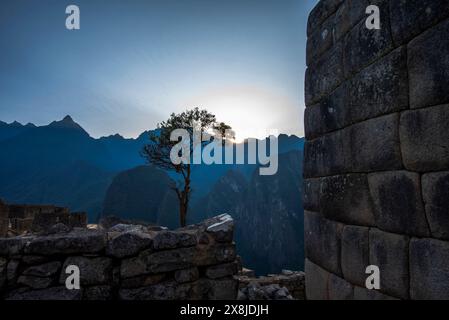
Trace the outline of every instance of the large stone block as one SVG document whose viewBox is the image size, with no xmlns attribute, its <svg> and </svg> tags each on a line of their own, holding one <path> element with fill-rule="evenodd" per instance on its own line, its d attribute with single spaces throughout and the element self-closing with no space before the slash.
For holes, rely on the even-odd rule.
<svg viewBox="0 0 449 320">
<path fill-rule="evenodd" d="M 394 171 L 392 172 L 387 172 L 368 174 L 368 180 L 371 193 L 375 206 L 375 221 L 378 228 L 390 232 L 424 237 L 430 235 L 422 199 L 421 192 L 420 174 L 404 171 Z"/>
<path fill-rule="evenodd" d="M 105 249 L 106 243 L 106 235 L 104 232 L 93 230 L 79 230 L 64 234 L 59 234 L 43 237 L 34 238 L 32 241 L 30 241 L 24 249 L 25 253 L 29 254 L 46 255 L 66 254 L 87 253 L 96 253 Z"/>
<path fill-rule="evenodd" d="M 367 301 L 376 300 L 400 300 L 397 298 L 395 298 L 384 294 L 376 290 L 370 290 L 363 287 L 354 286 L 354 300 L 359 300 L 364 301 L 369 300 Z"/>
<path fill-rule="evenodd" d="M 305 102 L 307 106 L 317 103 L 320 100 L 327 94 L 331 92 L 341 84 L 344 78 L 343 65 L 343 44 L 340 42 L 324 53 L 321 57 L 317 59 L 310 65 L 306 71 L 305 84 Z"/>
<path fill-rule="evenodd" d="M 321 186 L 322 178 L 317 178 L 313 179 L 305 179 L 304 181 L 304 185 L 303 206 L 305 210 L 306 210 L 318 212 L 320 211 L 320 200 Z"/>
<path fill-rule="evenodd" d="M 350 145 L 344 142 L 342 131 L 336 131 L 311 141 L 306 141 L 304 155 L 304 174 L 306 178 L 310 178 L 324 176 L 341 173 L 348 167 L 350 151 L 349 152 Z"/>
<path fill-rule="evenodd" d="M 178 231 L 160 231 L 154 233 L 153 240 L 153 249 L 158 250 L 171 249 L 183 247 L 188 247 L 196 245 L 197 241 L 196 236 L 194 232 Z"/>
<path fill-rule="evenodd" d="M 368 0 L 345 0 L 338 9 L 335 15 L 334 24 L 334 33 L 335 41 L 337 41 L 345 35 L 359 22 L 365 17 L 365 11 L 368 5 Z"/>
<path fill-rule="evenodd" d="M 345 280 L 333 274 L 330 274 L 329 278 L 328 289 L 328 294 L 329 300 L 352 300 L 353 298 L 354 292 L 354 288 L 352 284 Z"/>
<path fill-rule="evenodd" d="M 309 37 L 329 16 L 330 16 L 337 10 L 339 6 L 344 0 L 323 0 L 318 2 L 318 3 L 312 10 L 309 16 L 308 23 L 307 32 Z"/>
<path fill-rule="evenodd" d="M 305 214 L 305 245 L 306 257 L 313 262 L 318 264 L 327 270 L 341 276 L 340 257 L 341 235 L 344 225 L 326 219 L 320 214 L 306 211 Z"/>
<path fill-rule="evenodd" d="M 373 206 L 368 185 L 367 176 L 364 174 L 347 174 L 322 178 L 321 194 L 320 199 L 320 206 L 321 212 L 326 218 L 350 224 L 354 224 L 368 226 L 374 225 Z"/>
<path fill-rule="evenodd" d="M 410 285 L 410 295 L 412 299 L 418 299 L 431 300 L 436 299 L 445 300 L 449 300 L 449 243 L 438 240 L 430 239 L 412 239 L 410 243 L 410 274 L 411 278 Z"/>
<path fill-rule="evenodd" d="M 399 114 L 392 114 L 358 123 L 344 130 L 343 141 L 343 145 L 349 145 L 351 149 L 350 156 L 350 168 L 352 172 L 366 172 L 392 170 L 402 168 L 401 154 L 399 138 Z"/>
<path fill-rule="evenodd" d="M 381 29 L 379 30 L 370 30 L 366 27 L 366 23 L 364 19 L 357 24 L 348 34 L 345 39 L 344 58 L 344 64 L 345 76 L 348 77 L 364 68 L 393 49 L 393 42 L 391 37 L 389 24 L 388 1 L 379 1 L 378 6 L 380 7 Z"/>
<path fill-rule="evenodd" d="M 408 44 L 408 63 L 410 82 L 410 104 L 411 108 L 418 108 L 439 105 L 449 102 L 449 92 L 447 89 L 449 85 L 449 18 L 443 22 L 422 34 Z"/>
<path fill-rule="evenodd" d="M 41 300 L 48 300 L 52 301 L 61 300 L 81 300 L 83 294 L 82 290 L 69 290 L 64 286 L 59 287 L 54 287 L 40 290 L 24 291 L 26 292 L 18 291 L 13 292 L 5 298 L 8 300 L 28 300 L 32 301 Z"/>
<path fill-rule="evenodd" d="M 349 111 L 347 107 L 347 96 L 348 96 L 346 83 L 344 83 L 331 93 L 315 105 L 306 108 L 304 116 L 305 135 L 308 140 L 316 138 L 328 132 L 343 128 L 351 123 Z"/>
<path fill-rule="evenodd" d="M 306 275 L 305 279 L 306 285 L 306 298 L 309 300 L 329 300 L 329 289 L 328 291 L 330 273 L 319 266 L 310 261 L 311 260 L 306 259 L 305 264 L 305 271 Z"/>
<path fill-rule="evenodd" d="M 112 257 L 121 258 L 135 255 L 144 250 L 152 246 L 153 242 L 152 238 L 149 234 L 141 232 L 135 231 L 130 231 L 132 232 L 127 232 L 115 234 L 111 233 L 110 238 L 107 244 L 106 253 Z"/>
<path fill-rule="evenodd" d="M 351 121 L 354 123 L 379 116 L 403 110 L 408 108 L 408 90 L 407 57 L 405 46 L 397 49 L 368 67 L 364 69 L 349 81 L 348 102 L 345 107 L 349 110 Z"/>
<path fill-rule="evenodd" d="M 66 280 L 69 275 L 65 273 L 66 268 L 70 265 L 74 265 L 78 267 L 80 271 L 80 282 L 82 286 L 86 286 L 104 284 L 109 284 L 112 279 L 112 261 L 110 258 L 104 257 L 89 258 L 87 257 L 77 256 L 79 257 L 70 257 L 65 260 L 62 270 L 60 278 L 60 283 L 64 285 Z"/>
<path fill-rule="evenodd" d="M 30 237 L 16 237 L 14 238 L 0 238 L 0 255 L 5 256 L 13 256 L 21 254 L 25 245 L 34 238 Z"/>
<path fill-rule="evenodd" d="M 126 278 L 138 276 L 153 273 L 160 273 L 183 269 L 196 266 L 204 266 L 217 264 L 234 261 L 236 257 L 235 245 L 227 244 L 221 244 L 206 248 L 194 247 L 184 248 L 155 252 L 148 250 L 141 252 L 138 257 L 131 258 L 123 260 L 121 264 L 121 277 Z"/>
<path fill-rule="evenodd" d="M 409 299 L 409 237 L 385 232 L 375 229 L 371 229 L 369 241 L 370 243 L 370 264 L 378 266 L 380 270 L 380 291 L 388 295 L 404 299 Z"/>
<path fill-rule="evenodd" d="M 4 219 L 0 217 L 0 238 L 2 237 L 6 237 L 8 232 L 9 221 L 8 219 Z"/>
<path fill-rule="evenodd" d="M 309 36 L 307 40 L 306 53 L 306 61 L 308 66 L 312 65 L 314 60 L 315 60 L 332 47 L 334 43 L 334 14 L 328 18 Z"/>
<path fill-rule="evenodd" d="M 422 187 L 427 217 L 432 235 L 434 237 L 446 240 L 449 240 L 449 172 L 439 172 L 435 173 L 430 173 L 422 176 Z"/>
<path fill-rule="evenodd" d="M 369 228 L 354 226 L 344 226 L 342 237 L 341 265 L 344 278 L 354 284 L 361 286 L 365 286 L 365 283 L 367 276 L 365 272 L 366 267 L 370 265 L 369 260 Z"/>
<path fill-rule="evenodd" d="M 432 171 L 440 171 L 449 169 L 449 105 L 442 105 L 429 108 L 404 112 L 401 117 L 400 126 L 400 134 L 402 153 L 404 164 L 408 170 L 421 172 Z"/>
<path fill-rule="evenodd" d="M 449 6 L 447 0 L 395 0 L 390 2 L 390 12 L 392 36 L 397 45 L 403 44 L 417 35 L 436 24 L 436 23 L 449 15 Z"/>
</svg>

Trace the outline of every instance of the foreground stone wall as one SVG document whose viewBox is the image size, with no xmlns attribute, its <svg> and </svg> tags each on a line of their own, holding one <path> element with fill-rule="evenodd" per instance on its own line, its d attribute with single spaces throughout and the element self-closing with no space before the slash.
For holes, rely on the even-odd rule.
<svg viewBox="0 0 449 320">
<path fill-rule="evenodd" d="M 238 282 L 233 276 L 239 271 L 233 239 L 234 222 L 230 216 L 223 215 L 208 220 L 203 223 L 174 231 L 163 230 L 159 228 L 119 224 L 107 230 L 91 230 L 83 228 L 75 228 L 69 232 L 56 233 L 44 236 L 24 236 L 5 238 L 0 238 L 0 294 L 3 299 L 20 300 L 115 300 L 192 299 L 237 299 Z M 80 270 L 81 290 L 68 290 L 65 285 L 67 277 L 66 268 L 70 265 L 77 265 Z"/>
<path fill-rule="evenodd" d="M 45 233 L 54 225 L 60 223 L 65 225 L 68 227 L 86 227 L 87 223 L 87 214 L 83 212 L 72 212 L 67 208 L 59 207 L 51 205 L 8 205 L 0 199 L 0 237 L 4 237 L 14 235 L 21 235 L 27 233 Z"/>
<path fill-rule="evenodd" d="M 310 14 L 308 28 L 305 129 L 306 133 L 305 160 L 305 195 L 306 291 L 308 299 L 449 299 L 449 175 L 449 0 L 322 0 Z M 368 265 L 377 265 L 380 269 L 381 288 L 378 292 L 365 289 L 365 270 Z M 381 30 L 367 30 L 365 9 L 371 4 L 380 6 Z"/>
</svg>

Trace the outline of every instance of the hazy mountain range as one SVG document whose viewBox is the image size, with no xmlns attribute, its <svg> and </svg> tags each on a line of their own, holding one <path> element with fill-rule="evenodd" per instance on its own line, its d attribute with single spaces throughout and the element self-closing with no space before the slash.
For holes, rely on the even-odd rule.
<svg viewBox="0 0 449 320">
<path fill-rule="evenodd" d="M 175 176 L 148 165 L 140 155 L 141 148 L 148 142 L 148 130 L 135 139 L 126 139 L 119 135 L 94 139 L 68 115 L 62 121 L 55 121 L 46 126 L 24 125 L 17 122 L 9 124 L 0 121 L 0 197 L 11 203 L 53 204 L 70 207 L 72 211 L 88 211 L 90 221 L 94 222 L 102 215 L 113 215 L 123 218 L 151 222 L 174 228 L 178 226 L 178 209 L 176 196 L 169 186 Z M 278 139 L 279 145 L 279 172 L 273 176 L 259 176 L 258 165 L 198 165 L 193 167 L 193 193 L 188 222 L 193 223 L 224 212 L 230 213 L 237 220 L 236 243 L 246 265 L 256 269 L 259 273 L 276 272 L 283 268 L 297 269 L 302 267 L 303 247 L 302 231 L 303 226 L 302 191 L 302 166 L 303 140 L 295 136 L 280 135 Z M 274 256 L 272 252 L 283 252 Z"/>
</svg>

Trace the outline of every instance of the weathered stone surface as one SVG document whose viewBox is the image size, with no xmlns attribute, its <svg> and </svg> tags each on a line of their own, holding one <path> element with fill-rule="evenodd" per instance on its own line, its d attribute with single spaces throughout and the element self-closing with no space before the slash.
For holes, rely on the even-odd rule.
<svg viewBox="0 0 449 320">
<path fill-rule="evenodd" d="M 362 19 L 366 17 L 365 12 L 368 5 L 368 0 L 345 0 L 338 9 L 335 15 L 334 24 L 334 31 L 335 41 L 337 41 L 343 37 L 349 31 Z"/>
<path fill-rule="evenodd" d="M 369 238 L 370 248 L 370 264 L 375 265 L 379 267 L 381 276 L 380 285 L 380 291 L 392 296 L 404 299 L 408 299 L 409 295 L 409 237 L 385 232 L 375 229 L 371 229 Z"/>
<path fill-rule="evenodd" d="M 328 291 L 328 295 L 330 300 L 352 300 L 354 295 L 354 288 L 352 284 L 345 280 L 333 274 L 330 274 L 329 278 Z"/>
<path fill-rule="evenodd" d="M 369 256 L 370 249 L 369 246 L 369 228 L 354 226 L 345 226 L 342 234 L 341 265 L 344 278 L 354 284 L 364 286 L 367 275 L 365 274 L 366 267 L 370 265 Z"/>
<path fill-rule="evenodd" d="M 348 89 L 346 84 L 344 83 L 331 93 L 316 104 L 306 108 L 304 115 L 304 121 L 305 135 L 308 140 L 316 138 L 326 133 L 345 127 L 351 123 L 349 108 L 347 108 Z"/>
<path fill-rule="evenodd" d="M 307 65 L 311 65 L 315 59 L 316 59 L 333 46 L 334 42 L 334 22 L 335 16 L 333 15 L 324 21 L 322 25 L 317 28 L 307 39 L 306 54 Z"/>
<path fill-rule="evenodd" d="M 199 277 L 199 272 L 197 267 L 191 267 L 193 268 L 189 268 L 175 271 L 174 277 L 177 282 L 179 283 L 183 283 L 196 281 Z"/>
<path fill-rule="evenodd" d="M 361 21 L 350 31 L 345 39 L 344 56 L 344 68 L 346 77 L 359 71 L 366 66 L 367 66 L 393 49 L 393 44 L 389 28 L 389 24 L 388 1 L 379 1 L 381 24 L 381 29 L 373 31 L 366 28 L 365 19 Z"/>
<path fill-rule="evenodd" d="M 384 294 L 376 290 L 370 290 L 363 287 L 354 286 L 354 300 L 399 300 L 398 298 L 392 297 Z"/>
<path fill-rule="evenodd" d="M 402 153 L 404 164 L 408 170 L 421 172 L 432 171 L 440 171 L 449 169 L 449 105 L 442 105 L 429 108 L 404 112 L 401 117 L 400 128 L 400 133 Z"/>
<path fill-rule="evenodd" d="M 70 265 L 75 265 L 79 267 L 80 273 L 80 282 L 82 286 L 88 286 L 102 284 L 108 284 L 112 279 L 112 261 L 110 258 L 104 257 L 91 258 L 79 256 L 80 257 L 70 257 L 65 260 L 63 267 L 63 272 L 61 272 L 60 281 L 61 284 L 65 284 L 65 282 L 68 276 L 65 272 L 66 268 Z"/>
<path fill-rule="evenodd" d="M 430 173 L 422 176 L 422 187 L 427 217 L 431 231 L 433 237 L 439 238 L 445 240 L 449 240 L 449 172 L 444 172 Z"/>
<path fill-rule="evenodd" d="M 56 281 L 53 278 L 33 276 L 25 275 L 20 275 L 17 281 L 18 284 L 27 286 L 28 287 L 35 289 L 43 289 L 47 288 Z"/>
<path fill-rule="evenodd" d="M 107 255 L 118 258 L 121 258 L 138 254 L 139 252 L 148 248 L 152 246 L 153 241 L 149 234 L 136 231 L 129 231 L 131 232 L 120 233 L 116 235 L 112 234 L 107 244 L 106 251 Z"/>
<path fill-rule="evenodd" d="M 330 93 L 342 83 L 344 77 L 343 68 L 343 47 L 342 43 L 338 43 L 325 53 L 306 69 L 305 86 L 305 97 L 306 107 L 316 103 L 323 98 L 324 95 Z"/>
<path fill-rule="evenodd" d="M 0 291 L 1 291 L 3 287 L 6 283 L 6 271 L 8 260 L 5 259 L 0 257 Z"/>
<path fill-rule="evenodd" d="M 329 292 L 328 290 L 330 273 L 320 267 L 309 260 L 307 258 L 305 262 L 306 284 L 306 298 L 309 300 L 329 300 Z"/>
<path fill-rule="evenodd" d="M 325 20 L 337 10 L 339 6 L 344 0 L 323 0 L 318 3 L 312 10 L 309 16 L 308 23 L 307 32 L 309 36 L 322 24 L 324 20 Z"/>
<path fill-rule="evenodd" d="M 224 279 L 208 280 L 210 288 L 208 292 L 208 299 L 215 300 L 235 300 L 237 296 L 238 287 L 238 283 L 235 279 L 231 278 Z"/>
<path fill-rule="evenodd" d="M 204 266 L 233 261 L 235 258 L 236 254 L 234 245 L 229 244 L 227 245 L 219 245 L 207 248 L 191 247 L 158 252 L 144 251 L 137 257 L 123 260 L 121 264 L 121 276 L 125 278 L 132 277 L 145 274 L 167 272 L 197 266 Z"/>
<path fill-rule="evenodd" d="M 8 236 L 7 235 L 8 231 L 8 227 L 9 223 L 8 219 L 5 219 L 0 217 L 0 238 Z"/>
<path fill-rule="evenodd" d="M 82 290 L 69 290 L 62 286 L 60 287 L 54 287 L 46 289 L 21 292 L 17 292 L 13 293 L 7 297 L 7 300 L 81 300 L 82 296 Z"/>
<path fill-rule="evenodd" d="M 391 28 L 394 41 L 398 45 L 406 42 L 435 24 L 449 15 L 449 8 L 447 0 L 398 0 L 396 1 L 390 1 L 390 6 Z"/>
<path fill-rule="evenodd" d="M 368 185 L 367 176 L 364 174 L 349 174 L 322 178 L 322 183 L 320 201 L 320 209 L 324 216 L 329 219 L 347 223 L 368 226 L 374 225 L 373 205 Z"/>
<path fill-rule="evenodd" d="M 113 298 L 113 291 L 111 286 L 105 285 L 101 285 L 103 286 L 96 286 L 85 288 L 83 294 L 83 299 L 87 300 L 96 301 L 112 300 Z"/>
<path fill-rule="evenodd" d="M 153 233 L 153 249 L 158 250 L 171 249 L 183 247 L 190 247 L 196 245 L 197 242 L 195 234 L 191 232 L 173 231 L 160 231 L 162 232 Z"/>
<path fill-rule="evenodd" d="M 380 229 L 391 232 L 419 236 L 429 236 L 429 231 L 421 195 L 421 190 L 420 175 L 416 173 L 404 171 L 395 171 L 393 172 L 386 172 L 369 174 L 368 179 L 372 197 L 374 200 L 376 210 L 375 216 L 376 224 Z"/>
<path fill-rule="evenodd" d="M 174 282 L 166 282 L 146 287 L 131 289 L 123 289 L 119 290 L 119 299 L 124 300 L 185 300 L 187 299 L 192 300 L 201 299 L 204 293 L 203 291 L 207 292 L 208 288 L 205 281 L 198 281 L 194 283 L 178 284 Z"/>
<path fill-rule="evenodd" d="M 341 275 L 340 260 L 340 249 L 341 235 L 344 225 L 325 219 L 321 214 L 307 211 L 305 213 L 305 245 L 306 257 L 313 262 L 318 264 L 324 268 L 338 275 Z"/>
<path fill-rule="evenodd" d="M 305 178 L 311 178 L 325 176 L 345 172 L 349 162 L 350 148 L 349 144 L 344 144 L 343 135 L 343 130 L 339 131 L 336 131 L 310 141 L 306 141 L 304 155 L 304 174 Z"/>
<path fill-rule="evenodd" d="M 410 82 L 410 104 L 411 108 L 417 108 L 433 106 L 443 104 L 449 102 L 449 93 L 447 89 L 449 86 L 449 37 L 447 36 L 449 32 L 449 18 L 440 24 L 419 36 L 409 43 L 408 48 L 408 63 Z"/>
<path fill-rule="evenodd" d="M 310 141 L 306 141 L 305 147 L 304 174 L 306 178 L 310 178 L 331 175 L 339 174 L 347 172 L 359 172 L 382 171 L 402 168 L 402 163 L 399 136 L 399 114 L 392 114 L 358 123 L 335 132 L 330 133 Z"/>
<path fill-rule="evenodd" d="M 159 274 L 156 274 L 140 276 L 135 277 L 131 278 L 125 278 L 121 280 L 121 287 L 124 288 L 136 288 L 150 286 L 161 282 L 166 279 L 167 275 L 163 273 Z"/>
<path fill-rule="evenodd" d="M 320 211 L 320 203 L 321 183 L 322 179 L 321 178 L 318 178 L 314 179 L 304 179 L 304 183 L 303 206 L 305 210 L 306 210 L 318 212 Z"/>
<path fill-rule="evenodd" d="M 23 271 L 23 275 L 41 277 L 50 277 L 56 274 L 59 270 L 62 264 L 58 261 L 54 261 L 52 262 L 46 263 L 41 265 L 33 266 L 28 268 Z"/>
<path fill-rule="evenodd" d="M 402 168 L 401 154 L 399 136 L 399 114 L 392 114 L 358 123 L 344 130 L 345 133 L 342 144 L 350 146 L 351 153 L 350 157 L 350 165 L 348 164 L 352 172 L 359 172 L 382 171 Z"/>
<path fill-rule="evenodd" d="M 40 254 L 44 255 L 65 254 L 88 253 L 95 253 L 104 249 L 106 244 L 106 236 L 104 232 L 93 230 L 75 230 L 67 234 L 61 234 L 35 238 L 33 241 L 29 242 L 24 249 L 27 254 Z"/>
<path fill-rule="evenodd" d="M 29 255 L 24 255 L 26 256 L 22 256 L 22 262 L 28 265 L 34 265 L 43 264 L 49 261 L 49 257 L 47 256 Z"/>
<path fill-rule="evenodd" d="M 209 278 L 213 279 L 222 278 L 227 276 L 231 276 L 237 274 L 237 264 L 234 262 L 230 263 L 229 263 L 212 266 L 207 268 L 205 272 L 206 276 Z"/>
<path fill-rule="evenodd" d="M 347 104 L 345 107 L 350 115 L 350 121 L 354 123 L 387 114 L 407 109 L 409 104 L 408 97 L 409 93 L 408 86 L 407 61 L 406 47 L 400 47 L 378 61 L 363 70 L 349 81 L 349 86 Z"/>
<path fill-rule="evenodd" d="M 447 262 L 449 261 L 449 243 L 443 241 L 431 239 L 412 239 L 410 243 L 410 295 L 412 299 L 421 299 L 426 300 L 428 299 L 445 300 L 449 299 L 449 266 Z"/>
<path fill-rule="evenodd" d="M 206 220 L 204 223 L 206 227 L 206 232 L 211 235 L 215 241 L 223 243 L 228 243 L 232 242 L 233 237 L 234 233 L 234 221 L 230 215 L 227 214 L 223 214 L 218 216 L 211 219 Z"/>
<path fill-rule="evenodd" d="M 28 237 L 16 237 L 14 238 L 0 238 L 0 255 L 7 256 L 14 256 L 19 254 L 23 251 L 22 250 L 28 241 L 30 241 L 34 238 Z"/>
<path fill-rule="evenodd" d="M 20 263 L 20 261 L 15 259 L 8 261 L 8 263 L 6 269 L 6 278 L 9 285 L 14 284 L 18 276 L 18 271 Z"/>
</svg>

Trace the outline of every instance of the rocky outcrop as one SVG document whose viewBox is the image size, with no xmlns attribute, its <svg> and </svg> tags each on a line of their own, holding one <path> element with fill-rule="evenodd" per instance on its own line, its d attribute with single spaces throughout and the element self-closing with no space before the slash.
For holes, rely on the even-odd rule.
<svg viewBox="0 0 449 320">
<path fill-rule="evenodd" d="M 447 266 L 449 231 L 448 193 L 449 179 L 449 72 L 449 8 L 447 0 L 321 0 L 309 16 L 307 59 L 308 66 L 305 83 L 305 128 L 306 138 L 304 168 L 305 185 L 304 204 L 305 209 L 306 285 L 308 299 L 449 299 L 449 270 Z M 371 30 L 366 27 L 366 9 L 369 4 L 377 5 L 380 10 L 381 30 Z M 366 269 L 370 265 L 378 266 L 380 273 L 380 290 L 365 290 Z"/>
<path fill-rule="evenodd" d="M 46 235 L 31 235 L 8 238 L 0 238 L 0 294 L 4 299 L 17 300 L 112 300 L 193 299 L 237 299 L 238 281 L 232 277 L 237 273 L 236 249 L 233 241 L 234 223 L 230 215 L 220 215 L 196 225 L 172 231 L 145 226 L 120 224 L 108 229 L 93 229 L 75 228 L 71 231 Z M 67 270 L 68 266 L 77 266 L 80 271 L 80 290 L 70 290 L 66 288 Z"/>
</svg>

